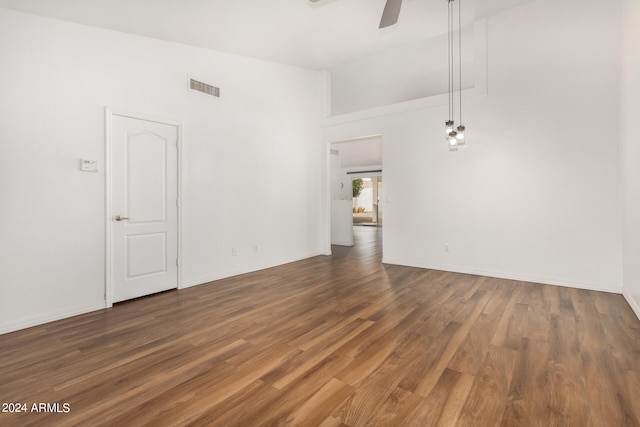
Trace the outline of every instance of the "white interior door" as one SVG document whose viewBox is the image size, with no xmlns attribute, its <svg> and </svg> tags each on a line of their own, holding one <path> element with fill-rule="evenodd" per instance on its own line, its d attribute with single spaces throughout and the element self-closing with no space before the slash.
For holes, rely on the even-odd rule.
<svg viewBox="0 0 640 427">
<path fill-rule="evenodd" d="M 178 259 L 177 162 L 178 126 L 118 115 L 113 115 L 111 121 L 110 143 L 111 155 L 111 279 L 113 303 L 175 288 L 178 284 Z"/>
</svg>

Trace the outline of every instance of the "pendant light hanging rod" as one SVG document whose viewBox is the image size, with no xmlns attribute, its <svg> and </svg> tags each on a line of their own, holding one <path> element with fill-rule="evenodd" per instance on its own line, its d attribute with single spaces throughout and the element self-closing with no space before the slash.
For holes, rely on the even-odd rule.
<svg viewBox="0 0 640 427">
<path fill-rule="evenodd" d="M 461 54 L 462 44 L 461 40 L 462 38 L 461 15 L 461 0 L 458 0 L 458 37 L 459 69 L 459 119 L 462 124 L 462 63 Z"/>
<path fill-rule="evenodd" d="M 449 80 L 450 112 L 450 119 L 454 122 L 454 106 L 453 89 L 454 85 L 453 80 L 453 34 L 452 30 L 453 26 L 453 0 L 449 0 L 449 10 L 448 17 L 449 21 L 448 25 L 449 48 L 449 67 L 448 65 L 450 75 Z"/>
<path fill-rule="evenodd" d="M 453 0 L 447 0 L 448 15 L 447 18 L 447 27 L 448 47 L 447 51 L 448 55 L 447 57 L 448 73 L 448 119 L 445 124 L 446 126 L 446 137 L 448 142 L 452 132 L 454 132 L 454 117 L 453 78 L 453 35 L 452 31 L 453 17 Z"/>
<path fill-rule="evenodd" d="M 456 135 L 458 145 L 465 145 L 465 127 L 462 120 L 462 41 L 461 6 L 461 1 L 463 0 L 458 0 L 458 49 L 459 61 L 458 59 L 459 67 L 459 123 L 460 123 L 456 130 L 457 130 Z"/>
</svg>

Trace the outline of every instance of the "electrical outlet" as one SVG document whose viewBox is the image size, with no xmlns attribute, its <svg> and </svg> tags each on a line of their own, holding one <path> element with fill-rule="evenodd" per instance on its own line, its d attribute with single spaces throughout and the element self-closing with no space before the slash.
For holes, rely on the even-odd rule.
<svg viewBox="0 0 640 427">
<path fill-rule="evenodd" d="M 258 244 L 254 244 L 253 247 L 253 251 L 254 253 L 258 253 L 259 251 L 259 246 Z"/>
<path fill-rule="evenodd" d="M 449 244 L 445 244 L 444 247 L 444 252 L 449 253 L 450 251 Z"/>
<path fill-rule="evenodd" d="M 238 255 L 238 251 L 237 248 L 233 247 L 231 253 L 232 251 L 232 256 L 236 256 Z"/>
</svg>

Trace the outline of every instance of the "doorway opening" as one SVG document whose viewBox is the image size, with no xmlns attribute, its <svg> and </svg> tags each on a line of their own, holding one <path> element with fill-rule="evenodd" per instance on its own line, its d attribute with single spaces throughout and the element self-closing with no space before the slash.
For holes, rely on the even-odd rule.
<svg viewBox="0 0 640 427">
<path fill-rule="evenodd" d="M 352 179 L 353 199 L 353 226 L 365 226 L 382 227 L 382 207 L 380 203 L 380 196 L 382 192 L 382 176 L 376 176 L 357 178 Z"/>
<path fill-rule="evenodd" d="M 330 155 L 330 213 L 331 245 L 354 246 L 354 226 L 358 227 L 362 226 L 379 227 L 382 223 L 382 210 L 380 205 L 382 186 L 382 135 L 376 135 L 337 141 L 329 143 Z M 356 195 L 355 188 L 356 183 L 361 186 L 360 191 Z"/>
</svg>

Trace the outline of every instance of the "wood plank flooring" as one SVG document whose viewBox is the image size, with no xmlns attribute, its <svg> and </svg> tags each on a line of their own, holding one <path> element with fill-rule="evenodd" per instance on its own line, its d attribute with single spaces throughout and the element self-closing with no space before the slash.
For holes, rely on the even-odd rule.
<svg viewBox="0 0 640 427">
<path fill-rule="evenodd" d="M 162 425 L 260 426 L 265 425 L 330 426 L 640 426 L 640 322 L 620 295 L 381 264 L 379 229 L 357 227 L 355 248 L 334 247 L 334 256 L 314 258 L 181 291 L 173 291 L 117 305 L 112 308 L 0 336 L 0 403 L 27 403 L 27 413 L 0 413 L 0 426 L 61 425 L 121 426 Z M 30 412 L 34 403 L 60 404 L 60 413 Z"/>
</svg>

